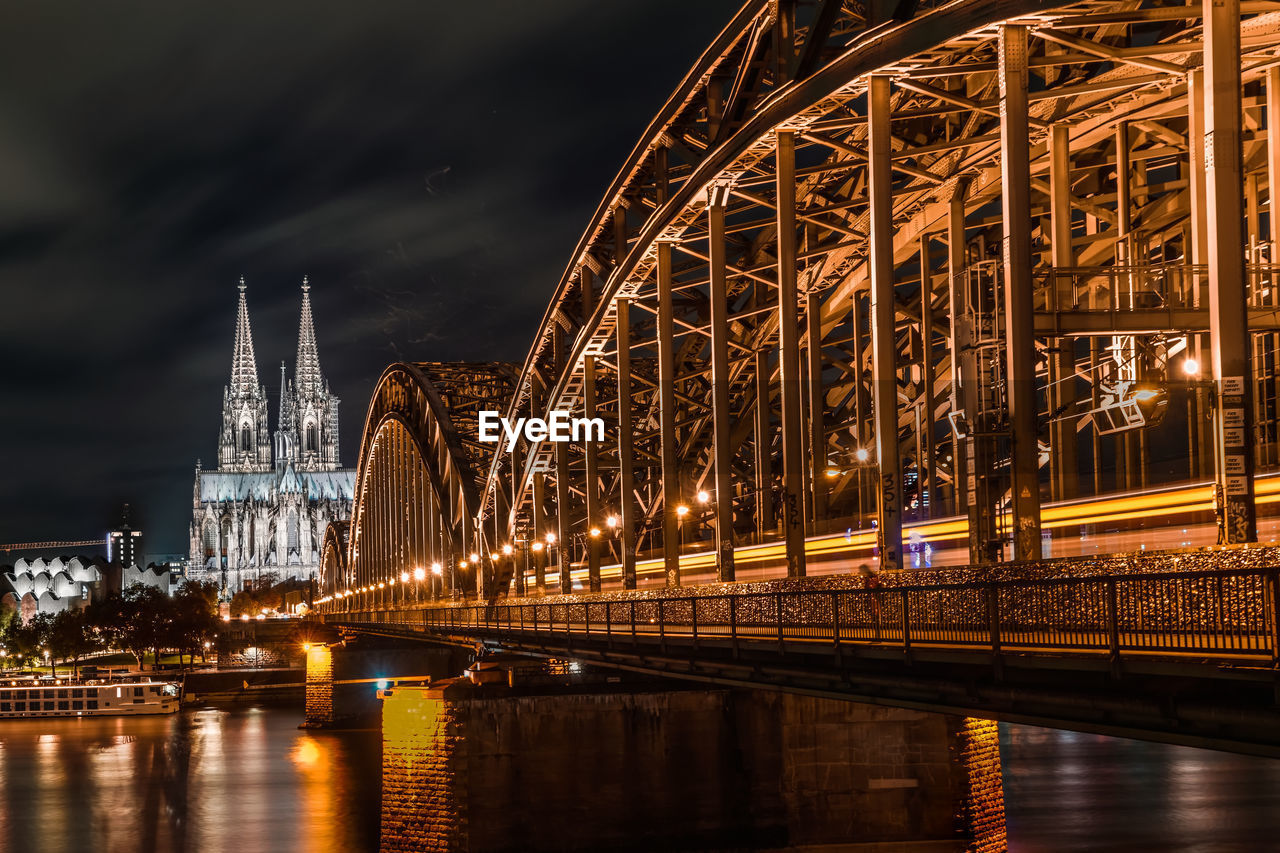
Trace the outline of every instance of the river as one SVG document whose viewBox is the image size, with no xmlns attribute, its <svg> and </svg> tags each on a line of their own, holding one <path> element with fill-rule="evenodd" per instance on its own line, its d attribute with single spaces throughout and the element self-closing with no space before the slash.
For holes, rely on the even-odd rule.
<svg viewBox="0 0 1280 853">
<path fill-rule="evenodd" d="M 314 732 L 298 730 L 299 712 L 282 708 L 186 711 L 175 716 L 2 722 L 0 730 L 0 849 L 22 853 L 173 851 L 177 853 L 355 853 L 378 849 L 380 749 L 378 731 Z M 1256 851 L 1280 848 L 1280 761 L 1020 726 L 1001 727 L 1010 849 L 1018 853 L 1070 853 L 1074 851 Z"/>
</svg>

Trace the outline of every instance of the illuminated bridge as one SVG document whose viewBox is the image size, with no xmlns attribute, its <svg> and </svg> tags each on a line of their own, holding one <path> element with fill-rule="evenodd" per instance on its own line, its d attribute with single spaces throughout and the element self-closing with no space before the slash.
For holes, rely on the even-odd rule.
<svg viewBox="0 0 1280 853">
<path fill-rule="evenodd" d="M 1270 752 L 1277 748 L 1277 552 L 1244 546 L 1274 532 L 1280 490 L 1276 359 L 1280 353 L 1280 236 L 1271 207 L 1280 194 L 1280 3 L 1232 0 L 1184 5 L 1125 0 L 1103 2 L 751 0 L 707 47 L 622 165 L 569 257 L 523 364 L 394 364 L 382 375 L 368 410 L 351 524 L 328 532 L 317 612 L 346 629 L 482 643 L 651 671 Z M 606 422 L 605 441 L 485 443 L 479 433 L 480 412 L 548 420 L 556 410 Z M 1225 549 L 1139 557 L 1105 556 L 1217 544 Z"/>
</svg>

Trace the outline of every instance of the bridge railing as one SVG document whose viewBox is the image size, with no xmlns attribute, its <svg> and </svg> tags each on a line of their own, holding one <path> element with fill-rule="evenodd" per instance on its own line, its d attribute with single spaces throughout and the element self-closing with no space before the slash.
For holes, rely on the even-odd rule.
<svg viewBox="0 0 1280 853">
<path fill-rule="evenodd" d="M 333 615 L 335 620 L 395 624 L 415 629 L 475 636 L 562 635 L 575 642 L 585 637 L 613 642 L 623 639 L 741 644 L 762 642 L 828 644 L 856 643 L 894 646 L 1000 650 L 1047 653 L 1162 654 L 1202 656 L 1206 659 L 1280 662 L 1279 618 L 1280 567 L 1226 571 L 1084 577 L 835 590 L 725 591 L 615 594 L 605 598 L 556 597 L 511 603 L 446 606 Z"/>
</svg>

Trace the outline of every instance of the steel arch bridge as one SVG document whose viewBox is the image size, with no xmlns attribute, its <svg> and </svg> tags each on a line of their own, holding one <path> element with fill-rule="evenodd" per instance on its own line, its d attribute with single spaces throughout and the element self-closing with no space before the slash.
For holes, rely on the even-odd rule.
<svg viewBox="0 0 1280 853">
<path fill-rule="evenodd" d="M 325 596 L 389 595 L 397 579 L 423 569 L 416 594 L 479 593 L 487 597 L 544 590 L 550 568 L 561 592 L 599 589 L 606 574 L 631 589 L 650 565 L 672 586 L 692 567 L 713 567 L 721 582 L 772 558 L 788 577 L 802 577 L 816 554 L 875 541 L 882 568 L 903 566 L 903 522 L 928 522 L 963 541 L 969 562 L 1041 556 L 1042 501 L 1060 503 L 1182 480 L 1213 479 L 1221 542 L 1256 539 L 1254 471 L 1279 465 L 1275 363 L 1280 347 L 1280 249 L 1270 201 L 1280 195 L 1280 3 L 1249 0 L 1173 6 L 1144 0 L 919 2 L 746 2 L 686 75 L 619 170 L 573 250 L 522 365 L 391 365 L 375 389 L 362 444 L 345 579 L 327 574 Z M 558 409 L 607 423 L 604 443 L 519 442 L 513 451 L 478 439 L 478 412 L 545 418 Z M 687 542 L 704 543 L 700 557 L 681 559 Z"/>
</svg>

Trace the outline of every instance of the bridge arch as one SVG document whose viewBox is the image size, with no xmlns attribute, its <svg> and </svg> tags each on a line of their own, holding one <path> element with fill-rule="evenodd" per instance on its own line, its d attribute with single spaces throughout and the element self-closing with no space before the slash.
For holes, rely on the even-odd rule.
<svg viewBox="0 0 1280 853">
<path fill-rule="evenodd" d="M 514 387 L 515 374 L 506 364 L 426 363 L 396 363 L 386 369 L 375 388 L 363 430 L 352 516 L 346 539 L 345 569 L 349 579 L 341 592 L 355 591 L 366 602 L 390 602 L 409 592 L 464 596 L 484 591 L 488 559 L 470 559 L 470 554 L 489 553 L 485 538 L 476 524 L 482 475 L 478 463 L 490 450 L 476 438 L 480 410 L 503 411 Z M 331 535 L 326 531 L 326 551 Z"/>
<path fill-rule="evenodd" d="M 324 596 L 331 596 L 349 586 L 351 582 L 348 572 L 347 556 L 349 545 L 350 521 L 335 520 L 329 522 L 324 531 L 321 552 L 319 583 L 319 595 Z"/>
</svg>

